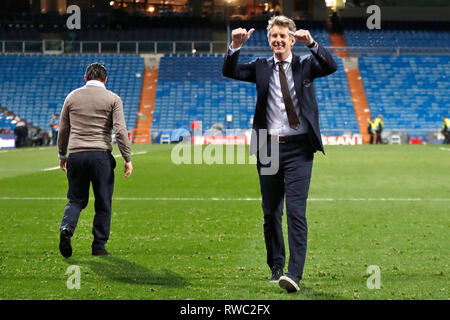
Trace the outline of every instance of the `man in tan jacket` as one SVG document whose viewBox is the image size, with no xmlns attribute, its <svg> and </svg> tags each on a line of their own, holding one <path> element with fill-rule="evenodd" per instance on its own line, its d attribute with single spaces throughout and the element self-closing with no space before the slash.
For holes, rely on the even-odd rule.
<svg viewBox="0 0 450 320">
<path fill-rule="evenodd" d="M 85 75 L 86 85 L 73 91 L 67 96 L 62 109 L 58 139 L 58 149 L 61 169 L 66 172 L 69 186 L 67 196 L 69 201 L 66 206 L 60 228 L 60 241 L 59 248 L 62 255 L 67 258 L 72 255 L 71 238 L 74 233 L 81 211 L 88 205 L 90 183 L 92 183 L 95 200 L 95 213 L 92 232 L 94 237 L 92 245 L 92 255 L 108 255 L 112 252 L 106 250 L 105 245 L 109 237 L 111 216 L 111 205 L 114 186 L 114 169 L 117 163 L 111 154 L 112 148 L 111 136 L 113 128 L 118 146 L 125 161 L 124 169 L 125 177 L 128 178 L 132 172 L 130 144 L 128 137 L 121 98 L 105 88 L 107 77 L 106 69 L 101 64 L 93 63 L 87 67 Z M 71 152 L 67 158 L 67 148 Z"/>
</svg>

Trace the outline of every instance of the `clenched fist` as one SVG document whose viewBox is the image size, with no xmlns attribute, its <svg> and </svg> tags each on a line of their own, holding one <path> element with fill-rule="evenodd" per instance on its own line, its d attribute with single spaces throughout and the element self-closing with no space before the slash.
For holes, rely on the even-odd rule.
<svg viewBox="0 0 450 320">
<path fill-rule="evenodd" d="M 296 40 L 298 42 L 307 46 L 313 44 L 314 40 L 308 30 L 298 29 L 295 33 L 291 31 L 289 31 L 290 36 L 293 36 Z"/>
<path fill-rule="evenodd" d="M 232 48 L 238 48 L 242 46 L 244 42 L 246 42 L 250 37 L 255 30 L 254 28 L 253 28 L 248 31 L 245 29 L 241 28 L 237 28 L 237 29 L 232 30 L 232 45 L 231 43 Z"/>
</svg>

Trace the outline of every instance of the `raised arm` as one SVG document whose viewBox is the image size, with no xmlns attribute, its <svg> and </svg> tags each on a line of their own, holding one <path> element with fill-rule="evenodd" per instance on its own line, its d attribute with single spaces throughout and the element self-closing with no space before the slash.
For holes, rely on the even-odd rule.
<svg viewBox="0 0 450 320">
<path fill-rule="evenodd" d="M 251 82 L 256 82 L 255 71 L 255 63 L 253 62 L 246 64 L 238 64 L 240 49 L 245 42 L 250 38 L 255 29 L 251 29 L 248 31 L 242 28 L 237 28 L 232 31 L 232 42 L 225 56 L 222 70 L 222 74 L 226 77 L 232 78 L 233 79 Z"/>
<path fill-rule="evenodd" d="M 301 29 L 295 32 L 290 32 L 290 36 L 291 35 L 295 37 L 296 41 L 310 48 L 312 55 L 306 60 L 311 62 L 311 73 L 314 78 L 321 77 L 329 75 L 333 73 L 337 70 L 337 65 L 334 59 L 331 55 L 330 52 L 316 42 L 314 40 L 309 31 Z"/>
<path fill-rule="evenodd" d="M 254 28 L 253 28 L 248 31 L 245 29 L 241 28 L 237 28 L 237 29 L 232 30 L 232 39 L 231 48 L 236 49 L 240 48 L 251 36 L 255 30 Z"/>
</svg>

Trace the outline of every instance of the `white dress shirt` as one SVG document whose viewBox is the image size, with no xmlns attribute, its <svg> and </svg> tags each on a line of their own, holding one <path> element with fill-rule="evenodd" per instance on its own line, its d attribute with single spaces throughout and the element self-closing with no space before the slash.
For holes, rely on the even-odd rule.
<svg viewBox="0 0 450 320">
<path fill-rule="evenodd" d="M 289 90 L 294 107 L 300 123 L 299 127 L 295 129 L 290 128 L 281 88 L 278 67 L 277 63 L 280 61 L 274 56 L 274 63 L 273 70 L 269 82 L 269 88 L 267 112 L 267 119 L 268 133 L 271 135 L 276 135 L 283 136 L 303 134 L 308 133 L 308 127 L 306 123 L 307 120 L 301 115 L 299 102 L 296 95 L 291 64 L 292 60 L 292 52 L 288 58 L 284 60 L 283 66 L 286 76 Z M 241 47 L 232 49 L 230 45 L 231 55 Z M 311 49 L 316 53 L 318 49 L 317 46 Z"/>
<path fill-rule="evenodd" d="M 102 87 L 105 88 L 105 84 L 103 82 L 96 80 L 91 80 L 87 81 L 85 85 L 89 86 L 89 85 Z"/>
<path fill-rule="evenodd" d="M 290 128 L 281 88 L 279 74 L 279 66 L 277 63 L 280 61 L 274 55 L 274 62 L 273 71 L 270 78 L 269 85 L 268 104 L 266 112 L 267 112 L 267 119 L 268 133 L 271 135 L 277 135 L 284 136 L 302 134 L 307 133 L 308 129 L 306 124 L 306 120 L 300 113 L 300 109 L 299 102 L 296 95 L 291 65 L 292 59 L 292 52 L 288 58 L 284 60 L 283 66 L 285 73 L 290 94 L 295 110 L 300 122 L 299 128 L 295 129 Z"/>
</svg>

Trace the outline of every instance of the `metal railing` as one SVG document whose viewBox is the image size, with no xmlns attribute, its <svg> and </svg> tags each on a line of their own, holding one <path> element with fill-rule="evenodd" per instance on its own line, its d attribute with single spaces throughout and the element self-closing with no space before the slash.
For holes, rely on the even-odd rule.
<svg viewBox="0 0 450 320">
<path fill-rule="evenodd" d="M 71 41 L 57 40 L 25 41 L 1 40 L 1 53 L 116 53 L 120 54 L 133 53 L 137 54 L 148 53 L 156 54 L 161 53 L 208 53 L 225 52 L 227 49 L 227 41 Z"/>
<path fill-rule="evenodd" d="M 398 55 L 403 54 L 450 54 L 450 47 L 333 47 L 334 53 L 346 53 L 350 55 L 371 54 L 394 54 Z"/>
<path fill-rule="evenodd" d="M 327 49 L 331 50 L 336 54 L 344 53 L 350 56 L 358 56 L 362 54 L 392 54 L 396 55 L 405 54 L 441 54 L 445 55 L 450 54 L 450 47 L 341 47 L 325 46 Z M 248 53 L 260 53 L 271 54 L 271 49 L 267 46 L 251 46 L 247 45 L 242 47 L 242 51 Z M 296 53 L 307 54 L 310 50 L 304 46 L 293 46 L 293 52 Z"/>
<path fill-rule="evenodd" d="M 180 53 L 225 53 L 229 44 L 225 41 L 76 41 L 54 40 L 26 41 L 0 40 L 2 53 L 120 53 L 133 53 L 137 54 L 146 53 L 160 54 L 169 53 L 175 54 Z M 331 49 L 336 53 L 346 53 L 351 56 L 363 54 L 450 54 L 450 47 L 328 47 L 325 48 Z M 267 53 L 271 53 L 270 46 L 255 46 L 247 45 L 243 47 L 243 52 L 254 53 L 262 52 Z M 306 47 L 298 46 L 294 46 L 294 52 L 306 53 L 309 51 Z"/>
</svg>

